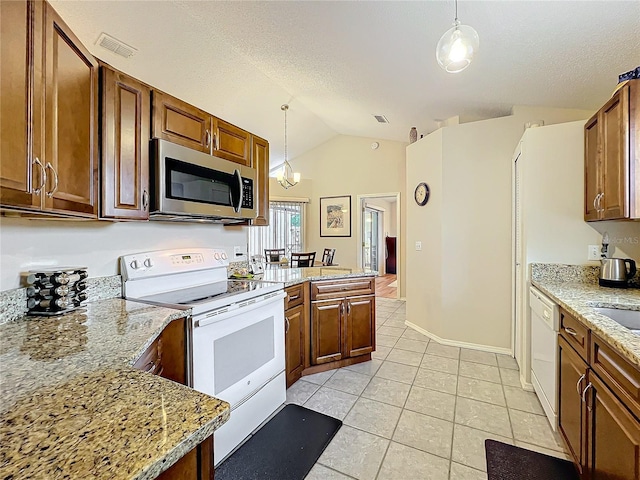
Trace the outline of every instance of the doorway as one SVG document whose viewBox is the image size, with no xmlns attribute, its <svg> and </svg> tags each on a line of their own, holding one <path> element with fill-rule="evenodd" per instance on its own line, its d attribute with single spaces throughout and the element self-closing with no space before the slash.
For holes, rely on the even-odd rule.
<svg viewBox="0 0 640 480">
<path fill-rule="evenodd" d="M 387 193 L 385 194 L 372 194 L 358 195 L 358 236 L 360 243 L 358 249 L 358 267 L 377 271 L 379 275 L 376 279 L 376 296 L 396 299 L 400 297 L 400 267 L 400 193 Z"/>
<path fill-rule="evenodd" d="M 362 243 L 362 262 L 363 268 L 377 271 L 382 273 L 384 268 L 380 262 L 380 253 L 383 221 L 384 211 L 379 209 L 379 207 L 365 204 L 363 212 L 363 221 L 362 230 L 363 234 Z"/>
</svg>

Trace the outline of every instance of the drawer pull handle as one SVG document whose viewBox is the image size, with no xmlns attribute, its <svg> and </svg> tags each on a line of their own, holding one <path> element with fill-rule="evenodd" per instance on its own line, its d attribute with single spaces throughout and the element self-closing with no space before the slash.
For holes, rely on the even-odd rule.
<svg viewBox="0 0 640 480">
<path fill-rule="evenodd" d="M 575 337 L 576 335 L 577 337 L 577 333 L 573 328 L 569 327 L 564 327 L 564 330 L 569 334 Z"/>
<path fill-rule="evenodd" d="M 581 394 L 581 389 L 580 389 L 582 381 L 585 379 L 586 374 L 582 374 L 579 379 L 576 385 L 578 395 L 580 396 Z"/>
</svg>

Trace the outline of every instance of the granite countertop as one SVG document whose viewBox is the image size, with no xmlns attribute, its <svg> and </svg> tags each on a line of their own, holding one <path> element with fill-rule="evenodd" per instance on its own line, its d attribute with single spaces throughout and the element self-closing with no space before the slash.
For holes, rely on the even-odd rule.
<svg viewBox="0 0 640 480">
<path fill-rule="evenodd" d="M 335 278 L 366 277 L 377 276 L 378 272 L 372 270 L 356 268 L 349 268 L 337 266 L 310 267 L 292 268 L 273 266 L 268 266 L 265 270 L 260 280 L 284 283 L 286 287 L 309 281 L 323 280 Z"/>
<path fill-rule="evenodd" d="M 575 316 L 597 334 L 608 342 L 634 364 L 640 367 L 640 337 L 611 319 L 596 312 L 594 308 L 601 307 L 620 308 L 630 310 L 640 310 L 640 289 L 617 289 L 601 287 L 597 284 L 546 279 L 533 279 L 531 283 L 538 288 L 567 311 Z"/>
<path fill-rule="evenodd" d="M 25 317 L 0 326 L 0 477 L 14 480 L 23 479 L 93 478 L 98 479 L 153 479 L 214 432 L 229 416 L 229 404 L 169 380 L 134 369 L 132 365 L 161 332 L 169 322 L 184 315 L 184 311 L 151 306 L 115 298 L 90 303 L 84 308 L 61 317 Z"/>
</svg>

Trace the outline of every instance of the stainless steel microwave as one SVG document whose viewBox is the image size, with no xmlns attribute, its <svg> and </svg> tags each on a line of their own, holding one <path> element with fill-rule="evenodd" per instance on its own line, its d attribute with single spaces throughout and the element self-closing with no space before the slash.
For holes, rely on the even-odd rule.
<svg viewBox="0 0 640 480">
<path fill-rule="evenodd" d="M 152 139 L 151 144 L 151 176 L 152 190 L 150 216 L 151 220 L 188 221 L 206 221 L 218 223 L 237 223 L 257 217 L 254 192 L 256 179 L 255 169 L 159 139 Z"/>
</svg>

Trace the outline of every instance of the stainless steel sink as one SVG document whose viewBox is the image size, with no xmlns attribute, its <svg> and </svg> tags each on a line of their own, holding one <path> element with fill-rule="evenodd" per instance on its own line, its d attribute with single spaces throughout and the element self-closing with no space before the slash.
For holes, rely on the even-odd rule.
<svg viewBox="0 0 640 480">
<path fill-rule="evenodd" d="M 630 310 L 610 308 L 595 308 L 596 311 L 601 314 L 608 317 L 617 323 L 627 328 L 636 334 L 640 335 L 640 311 L 636 310 Z"/>
</svg>

